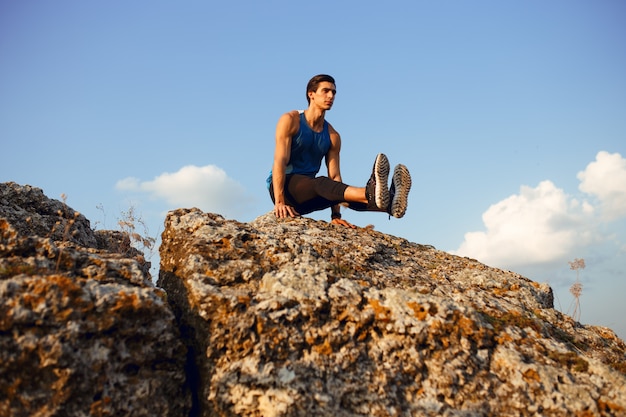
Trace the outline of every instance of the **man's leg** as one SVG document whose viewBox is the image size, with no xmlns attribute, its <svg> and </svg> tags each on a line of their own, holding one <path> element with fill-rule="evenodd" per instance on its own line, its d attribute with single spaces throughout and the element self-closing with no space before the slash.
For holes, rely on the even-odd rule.
<svg viewBox="0 0 626 417">
<path fill-rule="evenodd" d="M 293 201 L 292 204 L 300 214 L 306 214 L 332 207 L 334 205 L 347 202 L 349 208 L 358 211 L 371 211 L 368 207 L 365 188 L 363 187 L 355 187 L 334 181 L 324 176 L 313 178 L 297 175 L 292 175 L 287 181 L 288 185 L 286 195 L 287 200 Z"/>
<path fill-rule="evenodd" d="M 344 201 L 345 190 L 349 187 L 346 184 L 332 180 L 327 177 L 323 176 L 312 178 L 305 176 L 296 174 L 291 176 L 285 188 L 297 204 L 302 204 L 315 198 L 320 197 L 334 204 Z"/>
<path fill-rule="evenodd" d="M 306 214 L 331 207 L 344 201 L 343 197 L 345 190 L 348 186 L 340 182 L 334 181 L 326 177 L 320 177 L 312 178 L 296 174 L 290 176 L 287 180 L 285 195 L 294 202 L 293 206 L 299 214 Z"/>
<path fill-rule="evenodd" d="M 372 173 L 365 187 L 352 187 L 324 176 L 313 178 L 296 174 L 288 176 L 286 183 L 286 196 L 290 196 L 293 201 L 303 210 L 305 204 L 307 212 L 323 209 L 344 202 L 349 203 L 349 207 L 359 211 L 380 211 L 390 213 L 391 203 L 391 198 L 388 187 L 388 178 L 390 169 L 387 157 L 382 153 L 377 155 L 372 169 Z M 298 212 L 302 213 L 297 207 Z"/>
<path fill-rule="evenodd" d="M 355 187 L 336 181 L 324 176 L 313 178 L 296 174 L 286 176 L 285 196 L 287 204 L 291 205 L 301 214 L 306 214 L 311 212 L 325 209 L 337 204 L 347 202 L 349 208 L 359 211 L 375 211 L 386 212 L 398 218 L 403 217 L 407 207 L 408 194 L 411 186 L 411 179 L 407 168 L 403 165 L 396 166 L 392 179 L 391 189 L 387 188 L 388 175 L 390 170 L 387 157 L 383 154 L 379 154 L 376 158 L 369 181 L 365 187 Z M 273 191 L 270 187 L 270 192 L 273 201 Z"/>
<path fill-rule="evenodd" d="M 311 212 L 321 210 L 332 206 L 342 201 L 332 201 L 319 196 L 315 190 L 316 186 L 313 178 L 299 175 L 288 175 L 286 178 L 286 187 L 284 195 L 286 204 L 293 207 L 299 214 L 307 214 Z M 269 192 L 272 202 L 276 202 L 272 183 L 269 187 Z"/>
</svg>

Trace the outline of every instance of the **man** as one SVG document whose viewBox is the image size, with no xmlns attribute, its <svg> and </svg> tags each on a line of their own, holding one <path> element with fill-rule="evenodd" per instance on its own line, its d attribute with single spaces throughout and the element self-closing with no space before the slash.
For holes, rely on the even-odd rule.
<svg viewBox="0 0 626 417">
<path fill-rule="evenodd" d="M 403 165 L 397 165 L 394 170 L 391 187 L 387 185 L 390 168 L 387 157 L 383 154 L 377 155 L 371 176 L 365 187 L 356 187 L 347 185 L 342 182 L 340 168 L 340 158 L 341 140 L 339 133 L 325 120 L 325 112 L 331 109 L 336 95 L 335 80 L 330 75 L 321 74 L 313 77 L 309 82 L 306 89 L 306 97 L 309 104 L 305 111 L 291 111 L 281 115 L 276 128 L 276 138 L 273 168 L 267 180 L 267 185 L 274 205 L 274 214 L 280 218 L 293 217 L 331 207 L 331 223 L 353 228 L 356 227 L 341 218 L 340 204 L 347 204 L 349 208 L 360 211 L 377 211 L 386 212 L 397 218 L 403 217 L 407 207 L 408 194 L 411 186 L 411 179 L 408 169 Z M 320 170 L 322 159 L 325 159 L 328 176 L 315 177 Z"/>
</svg>

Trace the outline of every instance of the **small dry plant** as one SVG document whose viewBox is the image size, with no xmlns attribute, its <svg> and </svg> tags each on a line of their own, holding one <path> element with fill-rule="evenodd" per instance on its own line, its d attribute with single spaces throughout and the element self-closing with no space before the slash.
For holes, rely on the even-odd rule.
<svg viewBox="0 0 626 417">
<path fill-rule="evenodd" d="M 127 211 L 122 211 L 121 213 L 122 217 L 117 221 L 121 231 L 129 237 L 131 246 L 147 255 L 151 255 L 156 241 L 157 239 L 149 236 L 148 228 L 141 216 L 136 214 L 135 209 L 132 205 Z"/>
<path fill-rule="evenodd" d="M 577 321 L 580 321 L 581 312 L 580 301 L 580 297 L 582 294 L 582 290 L 583 286 L 579 278 L 579 270 L 585 268 L 585 263 L 584 259 L 576 257 L 574 261 L 568 262 L 571 270 L 576 270 L 576 281 L 570 288 L 570 293 L 574 296 L 574 300 L 572 301 L 572 305 L 570 305 L 570 310 L 573 306 L 572 318 Z M 569 308 L 568 311 L 569 314 Z"/>
<path fill-rule="evenodd" d="M 95 221 L 93 228 L 94 231 L 97 230 L 99 225 L 103 228 L 106 228 L 106 212 L 102 203 L 97 204 L 95 208 L 102 212 L 103 217 L 103 221 L 101 223 L 99 220 Z"/>
</svg>

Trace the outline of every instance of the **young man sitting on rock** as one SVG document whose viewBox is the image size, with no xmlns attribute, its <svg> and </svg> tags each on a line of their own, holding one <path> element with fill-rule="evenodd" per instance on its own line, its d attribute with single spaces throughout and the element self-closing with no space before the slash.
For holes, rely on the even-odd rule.
<svg viewBox="0 0 626 417">
<path fill-rule="evenodd" d="M 396 166 L 393 173 L 391 187 L 387 186 L 390 169 L 387 157 L 381 153 L 376 156 L 371 176 L 365 187 L 350 186 L 342 182 L 340 170 L 340 159 L 341 139 L 339 133 L 325 119 L 325 112 L 331 109 L 336 95 L 335 80 L 330 75 L 321 74 L 313 77 L 309 82 L 306 89 L 306 95 L 309 105 L 307 109 L 302 111 L 293 110 L 282 115 L 277 124 L 276 131 L 274 159 L 272 170 L 267 180 L 267 185 L 274 205 L 274 213 L 278 218 L 294 217 L 331 207 L 331 223 L 353 228 L 357 227 L 341 219 L 340 206 L 344 202 L 349 208 L 360 211 L 376 211 L 385 212 L 397 218 L 403 217 L 406 211 L 411 179 L 408 169 L 402 163 Z M 329 176 L 316 176 L 320 169 L 322 160 L 324 158 Z"/>
</svg>

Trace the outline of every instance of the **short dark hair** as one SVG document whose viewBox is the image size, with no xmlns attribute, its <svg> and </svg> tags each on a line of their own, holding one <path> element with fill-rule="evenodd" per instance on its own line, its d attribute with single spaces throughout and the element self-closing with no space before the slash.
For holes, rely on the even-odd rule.
<svg viewBox="0 0 626 417">
<path fill-rule="evenodd" d="M 307 102 L 310 103 L 310 99 L 307 92 L 313 91 L 313 92 L 317 91 L 319 84 L 323 82 L 329 82 L 336 85 L 334 78 L 332 76 L 325 74 L 320 74 L 311 78 L 307 84 L 306 95 Z"/>
</svg>

